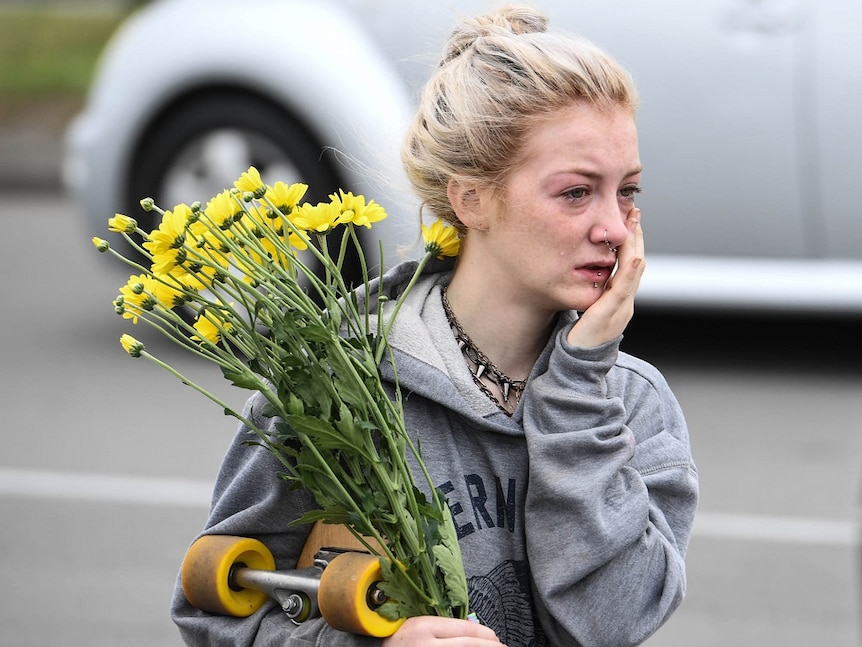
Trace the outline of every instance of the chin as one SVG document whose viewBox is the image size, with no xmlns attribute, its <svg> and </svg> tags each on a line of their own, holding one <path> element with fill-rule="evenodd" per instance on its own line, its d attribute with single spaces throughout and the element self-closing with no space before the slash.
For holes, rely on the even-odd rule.
<svg viewBox="0 0 862 647">
<path fill-rule="evenodd" d="M 589 291 L 585 290 L 579 290 L 569 296 L 561 302 L 559 310 L 573 310 L 582 312 L 594 304 L 603 293 L 603 286 L 596 288 L 590 286 Z"/>
</svg>

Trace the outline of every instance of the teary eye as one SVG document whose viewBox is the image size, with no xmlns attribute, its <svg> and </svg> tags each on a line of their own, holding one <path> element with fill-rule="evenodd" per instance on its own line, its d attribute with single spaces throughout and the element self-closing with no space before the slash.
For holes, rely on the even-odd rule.
<svg viewBox="0 0 862 647">
<path fill-rule="evenodd" d="M 564 195 L 569 198 L 574 200 L 578 200 L 584 198 L 587 194 L 589 190 L 585 187 L 575 187 L 564 192 Z"/>
<path fill-rule="evenodd" d="M 625 198 L 630 199 L 634 199 L 635 195 L 641 193 L 642 189 L 637 185 L 633 185 L 624 187 L 620 190 L 620 194 Z"/>
</svg>

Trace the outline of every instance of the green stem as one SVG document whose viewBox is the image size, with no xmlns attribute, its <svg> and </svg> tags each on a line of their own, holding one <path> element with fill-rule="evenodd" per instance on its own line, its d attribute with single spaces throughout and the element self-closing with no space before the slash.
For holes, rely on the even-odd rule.
<svg viewBox="0 0 862 647">
<path fill-rule="evenodd" d="M 415 271 L 408 284 L 397 300 L 393 312 L 384 326 L 382 338 L 388 339 L 391 328 L 394 323 L 398 313 L 410 292 L 422 273 L 426 264 L 433 256 L 432 252 L 427 252 L 420 260 Z M 381 360 L 386 345 L 382 344 L 378 346 L 375 358 L 377 365 Z"/>
</svg>

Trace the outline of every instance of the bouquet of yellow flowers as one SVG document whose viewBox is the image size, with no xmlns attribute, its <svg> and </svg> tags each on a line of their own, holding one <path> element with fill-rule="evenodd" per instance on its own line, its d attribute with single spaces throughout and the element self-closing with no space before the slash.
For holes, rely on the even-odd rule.
<svg viewBox="0 0 862 647">
<path fill-rule="evenodd" d="M 388 349 L 388 332 L 408 290 L 400 296 L 389 319 L 369 315 L 369 276 L 356 228 L 369 226 L 387 216 L 383 206 L 341 190 L 327 203 L 300 203 L 308 187 L 302 183 L 266 185 L 252 166 L 233 185 L 205 204 L 179 205 L 165 212 L 147 199 L 140 204 L 162 215 L 158 228 L 144 233 L 134 219 L 119 213 L 108 221 L 109 230 L 121 234 L 136 253 L 125 256 L 100 237 L 92 240 L 98 251 L 111 253 L 136 269 L 114 302 L 116 312 L 134 323 L 148 323 L 183 347 L 221 368 L 224 377 L 237 387 L 258 391 L 265 396 L 275 432 L 265 432 L 237 411 L 148 352 L 140 341 L 124 333 L 120 343 L 132 357 L 146 357 L 165 368 L 248 426 L 255 434 L 253 440 L 273 453 L 284 467 L 280 476 L 309 490 L 320 508 L 294 521 L 342 524 L 379 556 L 384 579 L 379 588 L 390 598 L 378 611 L 389 620 L 427 614 L 464 618 L 468 613 L 467 587 L 455 530 L 447 504 L 431 483 L 420 454 L 405 429 L 400 391 L 396 381 L 394 398 L 383 387 L 378 368 Z M 422 228 L 426 246 L 413 281 L 430 258 L 458 254 L 459 239 L 454 229 L 438 221 Z M 359 255 L 363 281 L 356 289 L 346 284 L 341 271 L 351 244 Z M 405 458 L 411 451 L 428 481 L 429 499 L 417 486 Z M 327 236 L 343 226 L 338 244 L 330 246 Z M 364 291 L 366 308 L 359 304 Z"/>
</svg>

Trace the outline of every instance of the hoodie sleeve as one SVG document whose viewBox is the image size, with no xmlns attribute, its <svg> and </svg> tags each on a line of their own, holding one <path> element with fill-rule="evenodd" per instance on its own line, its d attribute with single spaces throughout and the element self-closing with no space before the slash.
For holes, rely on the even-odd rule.
<svg viewBox="0 0 862 647">
<path fill-rule="evenodd" d="M 257 438 L 247 427 L 241 425 L 224 459 L 216 481 L 210 515 L 202 534 L 236 535 L 255 538 L 263 542 L 275 556 L 277 570 L 294 568 L 310 531 L 310 525 L 294 526 L 291 522 L 316 506 L 312 497 L 303 489 L 292 489 L 288 483 L 277 476 L 283 469 L 277 459 L 265 448 L 247 443 Z M 275 601 L 267 601 L 262 608 L 246 619 L 209 614 L 192 607 L 185 597 L 178 576 L 171 605 L 171 615 L 185 643 L 191 647 L 209 647 L 216 644 L 222 647 L 280 647 L 330 645 L 338 647 L 377 647 L 382 643 L 379 639 L 353 635 L 331 629 L 321 618 L 310 619 L 299 625 L 294 624 Z M 246 404 L 244 415 L 258 423 L 265 424 L 257 412 L 255 396 Z"/>
<path fill-rule="evenodd" d="M 531 378 L 523 402 L 524 426 L 530 461 L 530 477 L 526 507 L 527 547 L 539 615 L 552 644 L 622 647 L 640 644 L 662 625 L 681 602 L 686 589 L 685 556 L 698 497 L 697 473 L 691 456 L 688 434 L 682 412 L 666 381 L 654 367 L 627 356 L 627 363 L 617 363 L 620 338 L 597 348 L 586 349 L 569 346 L 565 329 L 559 331 L 545 371 Z"/>
</svg>

